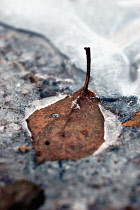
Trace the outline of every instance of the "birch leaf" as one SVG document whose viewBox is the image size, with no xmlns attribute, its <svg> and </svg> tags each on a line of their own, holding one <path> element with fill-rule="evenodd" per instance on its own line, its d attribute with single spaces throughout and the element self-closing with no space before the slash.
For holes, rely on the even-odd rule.
<svg viewBox="0 0 140 210">
<path fill-rule="evenodd" d="M 56 160 L 75 159 L 85 157 L 90 155 L 99 148 L 104 141 L 104 118 L 102 114 L 98 105 L 99 99 L 94 92 L 88 91 L 88 86 L 90 78 L 90 48 L 85 48 L 87 57 L 87 73 L 85 82 L 84 87 L 77 91 L 71 95 L 51 105 L 36 111 L 27 119 L 28 126 L 32 134 L 34 144 L 33 146 L 36 151 L 36 160 L 38 164 L 47 160 Z"/>
</svg>

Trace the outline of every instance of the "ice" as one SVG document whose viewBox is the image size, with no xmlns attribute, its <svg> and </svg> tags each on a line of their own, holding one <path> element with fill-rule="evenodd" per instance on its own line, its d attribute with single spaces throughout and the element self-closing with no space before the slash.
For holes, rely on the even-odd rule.
<svg viewBox="0 0 140 210">
<path fill-rule="evenodd" d="M 110 111 L 105 109 L 102 105 L 99 105 L 101 111 L 103 115 L 105 120 L 104 125 L 104 139 L 105 141 L 93 155 L 95 156 L 100 154 L 101 153 L 110 146 L 118 145 L 119 141 L 118 140 L 120 135 L 122 131 L 122 126 L 120 121 L 117 115 L 115 115 L 111 112 Z M 36 100 L 31 103 L 28 108 L 25 109 L 25 119 L 23 122 L 24 127 L 27 131 L 30 136 L 31 136 L 31 134 L 27 126 L 27 124 L 25 121 L 29 116 L 35 112 L 35 111 L 48 106 L 60 100 L 65 98 L 68 95 L 64 94 L 58 94 L 60 95 L 56 96 L 45 98 L 41 100 Z M 53 116 L 54 117 L 58 117 L 59 115 L 58 113 L 54 113 Z M 73 105 L 75 105 L 77 103 L 74 101 Z"/>
<path fill-rule="evenodd" d="M 58 113 L 54 113 L 53 112 L 52 117 L 55 118 L 59 117 L 59 114 Z"/>
<path fill-rule="evenodd" d="M 99 1 L 81 0 L 74 1 L 70 0 L 41 0 L 43 1 L 35 0 L 1 0 L 0 11 L 0 21 L 18 28 L 29 30 L 39 33 L 49 38 L 54 45 L 64 54 L 69 58 L 71 62 L 84 71 L 86 70 L 85 65 L 85 53 L 83 49 L 86 46 L 90 46 L 92 53 L 92 70 L 91 74 L 93 78 L 93 82 L 91 84 L 91 90 L 95 90 L 99 96 L 104 96 L 111 97 L 117 95 L 122 95 L 127 96 L 134 95 L 140 98 L 140 73 L 138 72 L 135 82 L 130 79 L 131 62 L 126 51 L 126 44 L 130 53 L 131 49 L 127 46 L 133 45 L 133 42 L 138 40 L 140 36 L 138 29 L 140 15 L 139 10 L 139 2 L 135 0 L 130 6 L 129 1 L 116 1 L 108 0 L 105 2 L 102 0 Z M 136 52 L 140 49 L 138 44 Z M 131 31 L 131 33 L 126 33 Z"/>
<path fill-rule="evenodd" d="M 26 107 L 25 112 L 25 119 L 23 119 L 22 123 L 25 130 L 28 132 L 29 136 L 31 136 L 31 132 L 29 130 L 27 126 L 26 119 L 37 110 L 42 109 L 40 108 L 45 108 L 45 107 L 50 105 L 66 97 L 68 95 L 64 94 L 59 94 L 56 96 L 48 97 L 41 100 L 36 100 L 31 103 L 30 103 L 28 107 Z"/>
<path fill-rule="evenodd" d="M 105 133 L 104 138 L 108 146 L 109 145 L 113 145 L 117 141 L 119 136 L 120 136 L 122 130 L 122 126 L 120 121 L 117 115 L 114 114 L 108 110 L 107 110 L 102 106 L 100 104 L 100 108 L 102 112 L 105 119 L 105 126 L 104 124 Z"/>
<path fill-rule="evenodd" d="M 0 132 L 2 133 L 4 130 L 4 126 L 0 126 Z"/>
<path fill-rule="evenodd" d="M 36 100 L 31 103 L 25 110 L 25 119 L 26 119 L 37 110 L 42 109 L 40 108 L 44 108 L 64 98 L 68 95 L 64 94 L 59 94 L 56 96 L 48 97 L 41 100 Z"/>
<path fill-rule="evenodd" d="M 100 109 L 103 115 L 105 120 L 104 125 L 104 139 L 105 141 L 93 155 L 95 156 L 100 154 L 101 153 L 106 149 L 110 147 L 108 146 L 114 146 L 119 145 L 119 137 L 122 131 L 122 126 L 120 121 L 117 115 L 114 114 L 108 110 L 107 110 L 102 106 L 100 104 Z"/>
</svg>

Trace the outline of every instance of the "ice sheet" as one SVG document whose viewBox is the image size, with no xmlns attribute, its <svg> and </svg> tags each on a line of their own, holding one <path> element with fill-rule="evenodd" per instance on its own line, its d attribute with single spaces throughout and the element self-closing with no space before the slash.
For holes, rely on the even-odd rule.
<svg viewBox="0 0 140 210">
<path fill-rule="evenodd" d="M 125 45 L 119 45 L 121 40 L 113 37 L 121 37 L 122 32 L 124 35 L 123 38 L 128 46 L 138 39 L 135 35 L 138 30 L 135 30 L 134 36 L 131 35 L 130 39 L 126 37 L 130 35 L 129 33 L 125 35 L 123 32 L 123 28 L 129 28 L 129 24 L 134 25 L 133 22 L 140 17 L 138 10 L 139 6 L 138 1 L 134 1 L 130 8 L 128 1 L 123 1 L 122 5 L 120 1 L 115 1 L 107 0 L 105 4 L 103 0 L 98 1 L 80 0 L 75 1 L 69 0 L 29 0 L 31 1 L 23 0 L 1 0 L 0 11 L 0 21 L 11 25 L 15 27 L 30 30 L 41 34 L 49 38 L 54 45 L 63 53 L 71 59 L 69 60 L 84 71 L 86 70 L 85 65 L 85 53 L 83 49 L 86 46 L 90 46 L 92 53 L 92 70 L 91 74 L 94 80 L 94 85 L 92 82 L 90 90 L 95 90 L 99 96 L 103 95 L 104 96 L 111 97 L 115 95 L 126 95 L 124 96 L 134 95 L 139 97 L 140 93 L 140 72 L 136 70 L 133 74 L 137 75 L 136 80 L 132 81 L 130 77 L 131 65 L 130 59 L 125 51 Z M 137 53 L 139 46 L 134 51 L 133 55 Z M 128 48 L 131 52 L 132 47 Z"/>
</svg>

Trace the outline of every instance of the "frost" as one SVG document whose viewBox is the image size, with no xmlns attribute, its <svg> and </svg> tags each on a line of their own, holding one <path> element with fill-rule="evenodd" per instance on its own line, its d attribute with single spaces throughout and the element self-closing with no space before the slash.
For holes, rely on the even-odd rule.
<svg viewBox="0 0 140 210">
<path fill-rule="evenodd" d="M 16 87 L 20 87 L 21 85 L 22 84 L 18 83 L 17 82 Z"/>
<path fill-rule="evenodd" d="M 104 116 L 105 120 L 105 126 L 104 124 L 105 133 L 104 137 L 105 141 L 108 145 L 113 145 L 117 141 L 119 136 L 120 136 L 122 130 L 122 126 L 120 120 L 118 118 L 118 116 L 117 116 L 108 110 L 104 109 L 101 105 L 100 108 Z"/>
<path fill-rule="evenodd" d="M 110 146 L 117 145 L 118 143 L 118 138 L 120 135 L 122 131 L 122 126 L 120 120 L 119 121 L 118 116 L 114 115 L 113 113 L 108 110 L 107 110 L 102 106 L 100 104 L 100 108 L 103 114 L 105 120 L 104 125 L 104 139 L 105 141 L 101 146 L 94 154 L 95 155 L 97 155 L 101 153 Z"/>
<path fill-rule="evenodd" d="M 4 126 L 0 126 L 0 132 L 3 132 L 4 130 Z"/>
<path fill-rule="evenodd" d="M 11 123 L 5 127 L 6 132 L 9 137 L 11 137 L 13 134 L 14 133 L 17 131 L 19 131 L 21 127 L 17 124 L 15 123 Z"/>
<path fill-rule="evenodd" d="M 80 105 L 78 103 L 79 96 L 74 100 L 72 101 L 71 108 L 71 109 L 75 108 L 73 109 L 80 109 Z"/>
<path fill-rule="evenodd" d="M 54 113 L 53 112 L 52 117 L 59 117 L 59 114 L 58 113 Z"/>
</svg>

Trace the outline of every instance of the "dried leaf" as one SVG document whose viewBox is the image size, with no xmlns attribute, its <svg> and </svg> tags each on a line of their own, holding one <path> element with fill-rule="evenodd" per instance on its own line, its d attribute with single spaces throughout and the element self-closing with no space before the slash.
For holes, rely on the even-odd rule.
<svg viewBox="0 0 140 210">
<path fill-rule="evenodd" d="M 28 126 L 31 131 L 34 143 L 34 148 L 36 151 L 36 160 L 38 164 L 46 160 L 54 160 L 75 159 L 84 157 L 89 155 L 96 151 L 104 141 L 104 118 L 102 114 L 98 105 L 99 101 L 98 97 L 92 92 L 88 90 L 88 85 L 90 77 L 90 48 L 85 48 L 87 56 L 87 74 L 85 83 L 84 87 L 79 90 L 72 95 L 65 98 L 49 106 L 36 111 L 27 119 Z"/>
<path fill-rule="evenodd" d="M 44 202 L 45 198 L 44 194 L 43 189 L 38 186 L 35 184 L 23 180 L 21 181 L 16 181 L 15 183 L 4 188 L 1 188 L 0 193 L 0 209 L 3 210 L 14 210 L 18 209 L 23 210 L 35 210 L 39 208 Z"/>
<path fill-rule="evenodd" d="M 26 153 L 28 151 L 28 147 L 26 145 L 22 145 L 18 148 L 21 153 Z"/>
<path fill-rule="evenodd" d="M 122 124 L 123 126 L 134 127 L 140 127 L 140 112 L 136 113 L 136 115 L 130 120 L 129 120 Z"/>
</svg>

